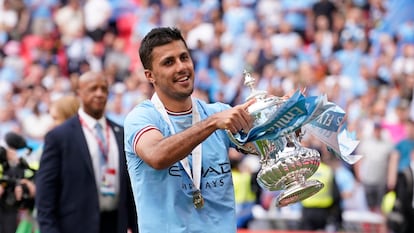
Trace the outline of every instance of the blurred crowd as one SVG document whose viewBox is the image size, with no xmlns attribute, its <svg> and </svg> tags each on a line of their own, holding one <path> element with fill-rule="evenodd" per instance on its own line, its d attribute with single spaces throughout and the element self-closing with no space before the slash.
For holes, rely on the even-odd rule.
<svg viewBox="0 0 414 233">
<path fill-rule="evenodd" d="M 365 200 L 370 210 L 380 212 L 379 201 L 382 197 L 372 197 L 379 190 L 381 195 L 394 188 L 397 176 L 390 175 L 410 165 L 410 154 L 414 146 L 414 130 L 409 127 L 414 119 L 414 105 L 413 99 L 414 77 L 414 5 L 410 0 L 256 0 L 0 0 L 0 139 L 9 131 L 22 133 L 34 149 L 41 144 L 45 133 L 54 125 L 49 110 L 51 103 L 63 96 L 73 95 L 78 77 L 87 70 L 102 71 L 111 78 L 111 89 L 107 109 L 108 116 L 122 125 L 126 113 L 139 102 L 151 96 L 152 89 L 143 75 L 138 53 L 141 38 L 154 26 L 174 26 L 183 31 L 195 63 L 196 77 L 196 95 L 208 101 L 219 101 L 234 105 L 243 102 L 250 92 L 249 88 L 243 85 L 243 71 L 248 69 L 256 80 L 256 88 L 280 97 L 297 89 L 304 89 L 305 95 L 317 95 L 326 94 L 328 99 L 347 111 L 346 124 L 349 130 L 356 133 L 361 142 L 357 152 L 367 156 L 355 165 L 329 163 L 337 172 L 339 166 L 345 170 L 341 189 L 345 200 L 361 192 L 356 187 L 362 186 L 362 192 L 370 193 Z M 251 157 L 235 155 L 239 172 L 247 172 L 252 178 L 258 169 L 257 160 L 243 159 Z M 269 209 L 268 192 L 256 192 L 246 201 L 254 201 Z M 314 148 L 321 148 L 317 141 L 306 137 L 303 142 Z M 349 201 L 347 208 L 361 208 L 353 201 Z M 393 161 L 391 154 L 396 147 L 400 153 Z M 406 140 L 403 151 L 397 145 Z"/>
</svg>

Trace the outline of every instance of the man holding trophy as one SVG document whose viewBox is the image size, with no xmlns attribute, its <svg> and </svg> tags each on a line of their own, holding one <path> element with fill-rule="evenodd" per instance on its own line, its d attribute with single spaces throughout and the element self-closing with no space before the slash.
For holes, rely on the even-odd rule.
<svg viewBox="0 0 414 233">
<path fill-rule="evenodd" d="M 285 190 L 278 198 L 277 205 L 284 206 L 307 198 L 320 190 L 324 185 L 316 180 L 307 180 L 318 168 L 320 161 L 319 152 L 300 146 L 301 128 L 319 137 L 334 154 L 350 162 L 355 160 L 350 154 L 357 145 L 344 130 L 340 130 L 344 112 L 334 104 L 327 102 L 326 97 L 304 97 L 299 91 L 288 98 L 268 97 L 266 92 L 254 90 L 254 82 L 249 73 L 245 72 L 245 85 L 251 88 L 251 93 L 245 103 L 232 108 L 222 103 L 208 104 L 192 96 L 194 85 L 194 66 L 186 43 L 178 29 L 172 28 L 154 28 L 142 40 L 139 53 L 147 80 L 154 86 L 155 93 L 151 99 L 143 102 L 134 108 L 127 116 L 124 123 L 125 133 L 125 149 L 127 156 L 127 162 L 137 209 L 140 232 L 236 232 L 235 201 L 228 151 L 231 146 L 239 150 L 260 156 L 262 165 L 258 178 L 259 185 L 270 190 Z"/>
<path fill-rule="evenodd" d="M 208 104 L 191 96 L 194 88 L 194 67 L 187 45 L 178 29 L 170 28 L 155 28 L 143 38 L 140 49 L 140 57 L 144 67 L 147 80 L 153 84 L 155 92 L 152 98 L 135 107 L 125 119 L 125 141 L 128 166 L 138 213 L 140 233 L 155 232 L 236 232 L 236 222 L 234 192 L 228 151 L 230 146 L 234 146 L 229 139 L 226 129 L 232 133 L 250 129 L 253 123 L 252 118 L 246 110 L 255 100 L 249 101 L 241 105 L 233 107 L 220 103 Z"/>
</svg>

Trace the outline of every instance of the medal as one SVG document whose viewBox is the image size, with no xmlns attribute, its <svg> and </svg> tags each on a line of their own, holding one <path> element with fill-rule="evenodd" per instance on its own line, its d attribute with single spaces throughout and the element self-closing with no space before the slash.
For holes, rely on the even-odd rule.
<svg viewBox="0 0 414 233">
<path fill-rule="evenodd" d="M 197 190 L 193 192 L 193 203 L 196 209 L 199 209 L 203 207 L 204 205 L 204 200 L 202 196 L 201 191 L 197 189 Z"/>
</svg>

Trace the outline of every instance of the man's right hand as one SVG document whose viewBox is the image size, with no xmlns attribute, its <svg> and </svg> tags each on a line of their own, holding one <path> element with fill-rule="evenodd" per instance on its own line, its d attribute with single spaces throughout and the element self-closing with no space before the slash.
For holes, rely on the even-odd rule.
<svg viewBox="0 0 414 233">
<path fill-rule="evenodd" d="M 229 130 L 230 132 L 234 134 L 241 131 L 248 132 L 252 128 L 253 124 L 253 120 L 252 116 L 248 113 L 248 107 L 253 104 L 257 100 L 252 99 L 244 103 L 236 106 L 230 109 L 217 113 L 211 117 L 215 118 L 217 128 Z"/>
</svg>

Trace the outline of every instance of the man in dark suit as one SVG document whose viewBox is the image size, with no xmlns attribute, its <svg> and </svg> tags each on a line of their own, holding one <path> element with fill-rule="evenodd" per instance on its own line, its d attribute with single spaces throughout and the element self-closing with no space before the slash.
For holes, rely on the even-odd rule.
<svg viewBox="0 0 414 233">
<path fill-rule="evenodd" d="M 128 229 L 133 232 L 137 232 L 136 213 L 129 180 L 123 148 L 123 128 L 106 118 L 104 114 L 108 96 L 109 86 L 107 79 L 102 73 L 86 72 L 79 79 L 77 93 L 81 101 L 81 106 L 76 116 L 69 119 L 49 132 L 45 138 L 44 150 L 41 158 L 39 171 L 36 175 L 36 204 L 40 229 L 41 233 L 125 233 Z"/>
</svg>

